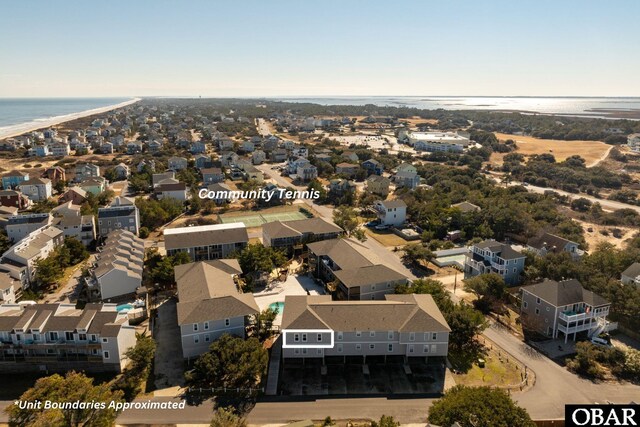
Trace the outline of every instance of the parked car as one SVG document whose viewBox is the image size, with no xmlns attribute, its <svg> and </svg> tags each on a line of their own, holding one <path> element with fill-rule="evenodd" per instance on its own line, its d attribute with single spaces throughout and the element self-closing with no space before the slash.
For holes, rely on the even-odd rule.
<svg viewBox="0 0 640 427">
<path fill-rule="evenodd" d="M 380 224 L 382 225 L 378 225 L 374 227 L 377 230 L 386 230 L 390 228 L 390 226 L 388 225 Z"/>
<path fill-rule="evenodd" d="M 601 336 L 596 336 L 591 338 L 591 342 L 592 344 L 606 347 L 612 347 L 612 345 L 608 336 L 604 336 L 600 335 Z"/>
</svg>

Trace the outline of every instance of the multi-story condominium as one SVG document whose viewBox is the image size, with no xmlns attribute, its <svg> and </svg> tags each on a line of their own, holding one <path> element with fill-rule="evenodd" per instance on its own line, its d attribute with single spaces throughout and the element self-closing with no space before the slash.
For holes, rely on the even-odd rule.
<svg viewBox="0 0 640 427">
<path fill-rule="evenodd" d="M 65 142 L 60 142 L 49 145 L 49 149 L 52 156 L 66 156 L 70 155 L 70 147 L 69 143 Z"/>
<path fill-rule="evenodd" d="M 15 170 L 8 172 L 2 176 L 2 185 L 4 190 L 15 189 L 19 185 L 29 180 L 29 173 Z"/>
<path fill-rule="evenodd" d="M 21 293 L 22 288 L 22 284 L 8 273 L 0 270 L 0 304 L 14 304 L 19 297 Z"/>
<path fill-rule="evenodd" d="M 524 270 L 526 256 L 514 250 L 510 245 L 491 240 L 486 240 L 472 246 L 466 256 L 464 269 L 465 279 L 482 274 L 495 273 L 503 277 L 506 284 L 510 286 L 517 285 L 521 280 L 521 276 Z"/>
<path fill-rule="evenodd" d="M 100 175 L 100 167 L 93 164 L 86 163 L 84 164 L 77 164 L 75 171 L 75 177 L 74 179 L 77 183 L 90 178 L 99 177 Z"/>
<path fill-rule="evenodd" d="M 545 256 L 549 253 L 556 253 L 567 252 L 575 259 L 577 259 L 585 253 L 579 249 L 579 244 L 575 242 L 562 238 L 562 237 L 545 232 L 540 235 L 530 239 L 527 243 L 527 249 L 541 256 Z"/>
<path fill-rule="evenodd" d="M 470 139 L 452 132 L 439 132 L 407 132 L 405 139 L 409 145 L 413 146 L 416 150 L 424 151 L 457 152 L 462 152 L 470 145 Z"/>
<path fill-rule="evenodd" d="M 211 184 L 224 182 L 225 176 L 223 172 L 220 168 L 208 168 L 206 169 L 202 169 L 201 171 L 203 178 L 203 183 L 205 186 Z"/>
<path fill-rule="evenodd" d="M 127 230 L 138 236 L 140 225 L 139 211 L 132 199 L 120 196 L 115 198 L 109 207 L 98 208 L 98 233 L 99 237 L 105 237 L 114 230 L 122 229 Z"/>
<path fill-rule="evenodd" d="M 446 357 L 448 353 L 449 326 L 430 295 L 410 294 L 406 295 L 387 295 L 383 301 L 332 301 L 330 296 L 286 296 L 283 313 L 282 326 L 283 345 L 282 356 L 286 364 L 286 359 L 313 358 L 325 360 L 326 356 L 344 359 L 348 357 L 361 357 L 365 363 L 368 356 L 399 356 L 406 360 L 413 357 L 427 358 L 434 357 Z"/>
<path fill-rule="evenodd" d="M 535 330 L 549 337 L 558 338 L 561 332 L 566 342 L 572 333 L 574 342 L 578 334 L 585 332 L 588 337 L 596 336 L 607 329 L 608 323 L 606 318 L 609 313 L 610 303 L 600 296 L 583 288 L 580 282 L 574 279 L 557 282 L 553 280 L 545 279 L 542 283 L 521 287 L 521 319 L 524 327 Z"/>
<path fill-rule="evenodd" d="M 133 294 L 141 287 L 144 256 L 144 241 L 129 231 L 125 230 L 115 230 L 108 235 L 104 245 L 100 248 L 91 272 L 91 276 L 86 280 L 90 300 L 108 300 Z"/>
<path fill-rule="evenodd" d="M 247 328 L 251 323 L 255 323 L 255 316 L 260 312 L 252 293 L 241 293 L 237 288 L 234 277 L 242 273 L 237 260 L 233 259 L 224 259 L 184 264 L 175 267 L 175 277 L 178 293 L 177 316 L 180 329 L 183 357 L 188 359 L 193 358 L 207 351 L 211 343 L 216 340 L 225 333 L 245 338 Z"/>
<path fill-rule="evenodd" d="M 18 280 L 23 284 L 23 288 L 28 288 L 34 277 L 36 268 L 36 261 L 47 258 L 55 248 L 63 244 L 64 238 L 62 231 L 55 227 L 51 227 L 47 226 L 34 231 L 9 248 L 2 256 L 0 270 L 8 272 L 13 278 Z"/>
<path fill-rule="evenodd" d="M 407 277 L 380 263 L 375 263 L 367 249 L 360 244 L 350 239 L 331 239 L 308 244 L 309 254 L 309 267 L 314 276 L 324 281 L 332 291 L 336 291 L 337 298 L 347 300 L 378 300 L 383 299 L 385 295 L 394 293 L 396 286 L 407 283 Z"/>
<path fill-rule="evenodd" d="M 398 200 L 380 201 L 376 201 L 373 206 L 373 207 L 376 212 L 381 225 L 399 226 L 405 223 L 406 219 L 406 211 L 407 205 L 403 200 L 397 199 Z"/>
<path fill-rule="evenodd" d="M 373 174 L 366 179 L 366 189 L 371 193 L 386 197 L 389 193 L 390 182 L 389 178 Z"/>
<path fill-rule="evenodd" d="M 235 252 L 243 249 L 248 245 L 249 237 L 244 223 L 230 223 L 226 224 L 219 224 L 200 226 L 186 227 L 182 227 L 164 230 L 165 247 L 168 255 L 172 256 L 179 252 L 186 252 L 190 256 L 192 261 L 199 261 L 228 258 Z"/>
<path fill-rule="evenodd" d="M 168 169 L 175 171 L 186 169 L 188 165 L 188 162 L 186 158 L 182 157 L 172 157 L 168 159 Z"/>
<path fill-rule="evenodd" d="M 80 215 L 79 211 L 75 214 L 64 215 L 57 220 L 56 227 L 62 230 L 65 237 L 73 237 L 82 243 L 86 246 L 90 246 L 92 242 L 96 239 L 96 232 L 95 219 L 93 215 Z"/>
<path fill-rule="evenodd" d="M 48 213 L 38 213 L 36 214 L 26 214 L 11 216 L 9 218 L 5 228 L 9 239 L 13 241 L 14 243 L 19 241 L 34 231 L 41 229 L 48 226 L 52 223 L 52 216 Z"/>
<path fill-rule="evenodd" d="M 28 197 L 33 201 L 39 201 L 46 200 L 52 196 L 52 185 L 50 180 L 46 178 L 33 178 L 22 183 L 18 187 L 22 193 Z"/>
<path fill-rule="evenodd" d="M 628 143 L 628 147 L 633 151 L 636 152 L 640 152 L 640 133 L 636 133 L 628 135 L 627 139 Z"/>
<path fill-rule="evenodd" d="M 635 262 L 622 272 L 621 279 L 622 284 L 627 285 L 634 285 L 640 288 L 640 262 Z"/>
<path fill-rule="evenodd" d="M 264 245 L 269 247 L 285 249 L 289 253 L 297 249 L 302 250 L 304 245 L 311 242 L 337 238 L 343 231 L 340 227 L 322 218 L 310 218 L 310 219 L 287 221 L 283 222 L 279 221 L 271 222 L 264 224 L 262 228 L 263 240 Z"/>
<path fill-rule="evenodd" d="M 19 191 L 13 190 L 0 190 L 0 205 L 7 207 L 14 207 L 18 209 L 25 209 L 31 204 L 31 200 Z"/>
<path fill-rule="evenodd" d="M 127 315 L 118 313 L 115 304 L 88 304 L 82 309 L 77 309 L 74 304 L 2 304 L 0 308 L 0 360 L 4 363 L 14 363 L 16 371 L 36 371 L 44 369 L 50 371 L 65 371 L 69 369 L 79 369 L 121 372 L 127 365 L 126 350 L 136 344 L 135 327 L 128 325 Z"/>
</svg>

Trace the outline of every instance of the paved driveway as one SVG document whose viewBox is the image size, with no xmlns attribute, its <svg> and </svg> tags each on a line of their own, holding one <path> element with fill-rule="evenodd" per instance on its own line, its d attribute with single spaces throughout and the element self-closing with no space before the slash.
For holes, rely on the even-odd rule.
<svg viewBox="0 0 640 427">
<path fill-rule="evenodd" d="M 157 345 L 154 368 L 155 380 L 155 386 L 159 389 L 176 386 L 184 386 L 184 365 L 182 354 L 180 335 L 180 331 L 177 322 L 176 299 L 170 298 L 161 303 L 158 308 L 158 315 L 155 320 L 154 329 L 154 335 Z"/>
</svg>

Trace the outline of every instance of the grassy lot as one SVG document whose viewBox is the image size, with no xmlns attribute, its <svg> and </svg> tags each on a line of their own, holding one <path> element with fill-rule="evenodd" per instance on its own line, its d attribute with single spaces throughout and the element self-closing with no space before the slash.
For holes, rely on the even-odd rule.
<svg viewBox="0 0 640 427">
<path fill-rule="evenodd" d="M 522 382 L 520 366 L 511 359 L 500 354 L 495 350 L 484 347 L 478 351 L 468 352 L 461 352 L 457 350 L 450 350 L 448 357 L 455 371 L 460 373 L 454 373 L 454 378 L 457 384 L 461 384 L 469 386 L 491 386 L 500 387 L 516 385 Z M 484 368 L 478 367 L 478 359 L 481 358 L 485 360 L 485 364 Z"/>
<path fill-rule="evenodd" d="M 372 238 L 376 240 L 384 246 L 389 247 L 401 247 L 409 243 L 411 243 L 387 230 L 380 231 L 367 228 L 365 228 L 365 232 L 367 236 Z"/>
</svg>

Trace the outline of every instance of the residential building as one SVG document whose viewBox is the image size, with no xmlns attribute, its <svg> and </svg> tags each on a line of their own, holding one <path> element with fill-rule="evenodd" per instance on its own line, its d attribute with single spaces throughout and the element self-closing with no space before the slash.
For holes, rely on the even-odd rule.
<svg viewBox="0 0 640 427">
<path fill-rule="evenodd" d="M 206 143 L 202 141 L 197 141 L 192 143 L 189 149 L 192 154 L 206 153 L 207 149 Z"/>
<path fill-rule="evenodd" d="M 275 163 L 278 163 L 283 162 L 287 160 L 288 154 L 286 150 L 278 148 L 273 150 L 270 155 L 270 160 Z"/>
<path fill-rule="evenodd" d="M 36 262 L 40 259 L 46 259 L 54 249 L 62 244 L 64 239 L 63 232 L 55 227 L 46 227 L 32 232 L 16 243 L 3 254 L 0 262 L 5 265 L 0 267 L 0 271 L 8 271 L 11 276 L 18 280 L 23 284 L 23 288 L 28 288 L 34 277 L 36 269 Z"/>
<path fill-rule="evenodd" d="M 24 182 L 18 186 L 19 190 L 26 196 L 30 199 L 35 202 L 39 201 L 46 200 L 52 196 L 52 185 L 50 180 L 46 178 L 33 178 Z"/>
<path fill-rule="evenodd" d="M 118 299 L 135 294 L 142 284 L 142 278 L 144 255 L 144 241 L 128 230 L 114 230 L 108 234 L 104 245 L 100 247 L 90 276 L 86 281 L 89 299 L 93 301 L 100 300 L 107 301 L 113 299 Z"/>
<path fill-rule="evenodd" d="M 631 134 L 627 136 L 628 145 L 629 149 L 635 152 L 640 152 L 640 133 L 636 133 L 632 134 Z"/>
<path fill-rule="evenodd" d="M 2 176 L 2 185 L 4 190 L 14 189 L 21 184 L 29 180 L 29 173 L 15 170 L 11 170 L 13 171 L 8 172 Z"/>
<path fill-rule="evenodd" d="M 35 145 L 28 151 L 29 155 L 29 156 L 44 157 L 51 155 L 51 153 L 50 146 L 45 144 L 37 144 L 39 145 Z"/>
<path fill-rule="evenodd" d="M 350 192 L 355 192 L 357 187 L 354 181 L 346 179 L 333 179 L 329 181 L 328 191 L 333 195 L 340 196 Z"/>
<path fill-rule="evenodd" d="M 77 182 L 80 182 L 90 178 L 95 178 L 100 177 L 100 167 L 93 164 L 86 163 L 82 164 L 77 164 L 75 171 L 75 176 L 74 180 Z"/>
<path fill-rule="evenodd" d="M 53 186 L 54 185 L 61 181 L 66 181 L 66 174 L 65 169 L 59 166 L 53 166 L 48 168 L 44 171 L 42 176 L 51 180 Z"/>
<path fill-rule="evenodd" d="M 351 151 L 343 151 L 341 155 L 342 158 L 355 162 L 359 161 L 359 158 L 355 152 Z"/>
<path fill-rule="evenodd" d="M 203 178 L 203 185 L 207 185 L 215 183 L 220 183 L 224 182 L 225 176 L 223 171 L 219 168 L 209 168 L 203 169 L 201 171 Z"/>
<path fill-rule="evenodd" d="M 622 272 L 621 281 L 623 285 L 634 285 L 640 288 L 640 262 L 635 262 Z"/>
<path fill-rule="evenodd" d="M 7 207 L 15 207 L 21 210 L 26 208 L 31 205 L 31 200 L 19 191 L 15 190 L 0 190 L 0 205 Z"/>
<path fill-rule="evenodd" d="M 384 170 L 384 165 L 376 160 L 374 159 L 369 159 L 363 162 L 362 163 L 362 167 L 366 170 L 368 175 L 382 175 L 382 174 Z"/>
<path fill-rule="evenodd" d="M 213 163 L 211 157 L 204 154 L 199 154 L 194 157 L 194 164 L 196 168 L 200 170 L 211 167 Z"/>
<path fill-rule="evenodd" d="M 121 372 L 129 362 L 124 353 L 136 343 L 135 327 L 129 325 L 126 313 L 118 312 L 115 304 L 88 304 L 82 309 L 77 309 L 75 304 L 3 304 L 0 308 L 0 346 L 3 350 L 0 354 L 0 359 L 3 364 L 15 364 L 15 372 L 24 370 L 37 371 L 65 371 L 75 369 Z"/>
<path fill-rule="evenodd" d="M 18 280 L 14 279 L 11 275 L 6 272 L 0 271 L 0 304 L 14 304 L 20 296 L 22 289 L 22 284 Z"/>
<path fill-rule="evenodd" d="M 389 194 L 390 190 L 390 182 L 389 178 L 377 175 L 374 174 L 368 177 L 365 182 L 367 191 L 371 193 L 379 195 L 385 197 Z"/>
<path fill-rule="evenodd" d="M 70 146 L 68 142 L 59 142 L 49 145 L 50 154 L 53 156 L 69 156 L 71 151 Z"/>
<path fill-rule="evenodd" d="M 217 204 L 231 203 L 231 198 L 227 198 L 223 197 L 223 194 L 230 194 L 231 191 L 234 191 L 229 186 L 223 183 L 213 183 L 215 184 L 210 184 L 206 187 L 209 192 L 213 192 L 216 198 L 210 199 L 208 200 L 213 200 Z"/>
<path fill-rule="evenodd" d="M 26 214 L 11 216 L 8 219 L 6 230 L 8 238 L 14 242 L 18 242 L 33 232 L 48 226 L 52 224 L 52 216 L 48 213 L 36 213 L 34 214 Z"/>
<path fill-rule="evenodd" d="M 520 288 L 521 294 L 521 321 L 523 326 L 543 334 L 551 338 L 558 338 L 561 332 L 566 344 L 568 338 L 572 333 L 574 342 L 578 334 L 585 332 L 588 337 L 596 336 L 608 329 L 608 323 L 606 319 L 610 308 L 610 302 L 598 295 L 583 288 L 580 282 L 574 279 L 559 281 L 546 279 L 542 282 Z"/>
<path fill-rule="evenodd" d="M 234 165 L 238 162 L 239 156 L 234 152 L 225 152 L 221 154 L 220 159 L 222 166 L 227 167 Z"/>
<path fill-rule="evenodd" d="M 415 189 L 420 183 L 420 177 L 417 173 L 409 171 L 402 170 L 397 172 L 396 174 L 392 176 L 393 181 L 395 182 L 397 187 L 403 187 L 411 189 Z"/>
<path fill-rule="evenodd" d="M 91 193 L 95 195 L 98 195 L 103 192 L 107 190 L 107 182 L 105 178 L 101 177 L 96 177 L 92 178 L 89 178 L 82 181 L 77 185 L 87 192 Z"/>
<path fill-rule="evenodd" d="M 407 278 L 378 261 L 374 255 L 363 245 L 350 239 L 331 239 L 307 244 L 309 252 L 309 269 L 313 275 L 328 284 L 329 290 L 335 291 L 338 299 L 363 300 L 382 299 L 385 295 L 394 293 L 397 285 L 407 283 Z"/>
<path fill-rule="evenodd" d="M 406 172 L 407 173 L 413 174 L 417 174 L 417 169 L 412 164 L 408 163 L 401 163 L 396 169 L 396 173 Z"/>
<path fill-rule="evenodd" d="M 469 202 L 466 201 L 451 205 L 452 208 L 460 209 L 459 210 L 464 213 L 475 212 L 480 212 L 481 208 L 478 206 Z"/>
<path fill-rule="evenodd" d="M 266 155 L 264 151 L 258 149 L 253 152 L 251 156 L 252 162 L 255 165 L 261 164 L 265 162 L 266 158 Z"/>
<path fill-rule="evenodd" d="M 90 246 L 96 238 L 96 230 L 95 219 L 93 215 L 80 215 L 79 212 L 75 215 L 64 215 L 56 222 L 56 227 L 62 230 L 65 237 L 72 237 L 83 243 L 84 246 Z"/>
<path fill-rule="evenodd" d="M 188 167 L 188 162 L 186 158 L 182 157 L 172 157 L 168 159 L 168 169 L 175 171 L 177 171 L 185 169 Z"/>
<path fill-rule="evenodd" d="M 381 225 L 395 226 L 396 227 L 405 223 L 406 219 L 406 204 L 403 200 L 397 199 L 395 200 L 388 200 L 376 201 L 373 206 L 373 207 L 376 212 Z"/>
<path fill-rule="evenodd" d="M 327 357 L 340 358 L 344 363 L 347 357 L 359 357 L 365 364 L 368 356 L 384 357 L 385 362 L 388 356 L 402 357 L 405 362 L 410 358 L 420 357 L 426 360 L 437 357 L 443 359 L 447 356 L 450 328 L 431 296 L 427 294 L 410 294 L 406 295 L 386 295 L 385 299 L 377 301 L 332 301 L 329 295 L 301 296 L 286 296 L 281 327 L 283 339 L 282 356 L 284 360 L 305 358 L 322 359 L 323 363 Z"/>
<path fill-rule="evenodd" d="M 121 179 L 127 179 L 130 175 L 130 170 L 129 166 L 123 163 L 120 163 L 114 167 L 114 171 L 117 177 Z"/>
<path fill-rule="evenodd" d="M 152 176 L 152 183 L 153 187 L 156 187 L 162 181 L 169 179 L 175 179 L 175 172 L 173 171 L 166 171 L 168 172 L 160 173 L 154 173 Z"/>
<path fill-rule="evenodd" d="M 143 149 L 143 142 L 141 141 L 128 141 L 126 147 L 127 154 L 137 154 L 142 153 Z"/>
<path fill-rule="evenodd" d="M 335 170 L 336 174 L 343 175 L 353 178 L 357 173 L 360 168 L 359 165 L 355 164 L 345 163 L 338 163 Z"/>
<path fill-rule="evenodd" d="M 188 192 L 189 191 L 185 183 L 181 182 L 175 183 L 161 183 L 154 188 L 154 192 L 156 196 L 156 198 L 160 200 L 166 198 L 171 198 L 183 202 L 187 200 L 189 195 Z"/>
<path fill-rule="evenodd" d="M 565 252 L 570 254 L 574 260 L 581 257 L 584 252 L 578 248 L 580 244 L 550 233 L 544 232 L 537 236 L 530 239 L 527 243 L 527 250 L 531 251 L 540 256 L 545 256 L 549 253 L 558 253 Z"/>
<path fill-rule="evenodd" d="M 175 266 L 175 277 L 178 292 L 177 317 L 180 330 L 183 358 L 188 359 L 194 358 L 208 351 L 210 344 L 224 334 L 228 334 L 241 337 L 246 337 L 246 331 L 250 324 L 255 324 L 255 317 L 260 313 L 252 293 L 241 293 L 234 280 L 236 276 L 242 274 L 240 267 L 236 259 L 226 259 L 197 262 Z"/>
<path fill-rule="evenodd" d="M 305 244 L 318 241 L 338 238 L 344 230 L 336 225 L 320 217 L 301 220 L 287 221 L 284 222 L 280 221 L 268 222 L 262 226 L 263 244 L 268 247 L 272 247 L 278 249 L 285 249 L 290 253 L 297 249 L 302 250 Z"/>
<path fill-rule="evenodd" d="M 165 246 L 168 255 L 172 256 L 179 252 L 187 252 L 193 261 L 199 261 L 226 258 L 229 258 L 234 252 L 239 251 L 247 246 L 249 240 L 246 226 L 242 223 L 229 223 L 227 224 L 220 224 L 186 227 L 173 228 L 164 230 Z"/>
<path fill-rule="evenodd" d="M 71 202 L 76 205 L 81 205 L 87 198 L 87 192 L 82 188 L 78 186 L 73 186 L 60 196 L 59 201 L 62 202 Z"/>
<path fill-rule="evenodd" d="M 98 208 L 98 236 L 103 238 L 115 230 L 122 229 L 127 230 L 138 236 L 140 225 L 139 211 L 132 199 L 120 196 L 115 198 L 109 207 Z"/>
<path fill-rule="evenodd" d="M 310 163 L 307 159 L 300 157 L 294 159 L 290 159 L 287 164 L 287 172 L 290 174 L 296 174 L 299 168 L 309 165 L 310 165 Z"/>
<path fill-rule="evenodd" d="M 495 273 L 502 276 L 506 284 L 510 286 L 517 285 L 521 280 L 525 264 L 526 256 L 514 250 L 510 245 L 498 242 L 494 240 L 486 240 L 472 246 L 466 256 L 464 269 L 465 279 L 471 277 L 482 274 Z"/>
</svg>

